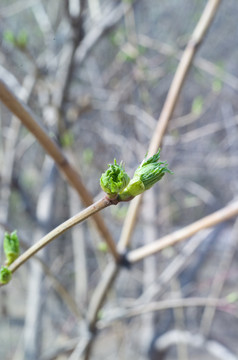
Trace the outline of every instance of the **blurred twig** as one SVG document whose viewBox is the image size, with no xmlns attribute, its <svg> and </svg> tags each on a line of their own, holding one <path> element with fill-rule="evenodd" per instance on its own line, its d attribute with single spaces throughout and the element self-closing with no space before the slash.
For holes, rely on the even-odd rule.
<svg viewBox="0 0 238 360">
<path fill-rule="evenodd" d="M 227 245 L 224 251 L 221 255 L 222 257 L 219 264 L 213 279 L 211 286 L 210 295 L 212 296 L 219 297 L 225 282 L 226 278 L 228 272 L 235 254 L 235 252 L 237 245 L 237 238 L 238 220 L 234 223 L 231 239 L 232 243 Z M 206 304 L 201 321 L 200 327 L 201 331 L 205 337 L 208 337 L 212 324 L 215 314 L 215 309 Z"/>
<path fill-rule="evenodd" d="M 180 299 L 182 298 L 174 299 L 169 299 L 163 300 L 156 302 L 149 302 L 149 303 L 133 307 L 128 309 L 118 308 L 113 308 L 113 310 L 105 311 L 103 319 L 99 321 L 98 328 L 102 329 L 110 325 L 112 322 L 125 319 L 127 318 L 131 318 L 136 316 L 140 316 L 147 313 L 165 310 L 170 308 L 177 309 L 175 308 L 196 307 L 203 307 L 208 306 L 216 308 L 227 306 L 227 300 L 214 298 L 203 298 L 196 297 L 192 298 L 188 298 Z"/>
<path fill-rule="evenodd" d="M 193 235 L 199 231 L 213 226 L 221 222 L 229 219 L 238 215 L 238 201 L 236 201 L 215 212 L 181 229 L 161 238 L 153 243 L 132 251 L 128 255 L 128 260 L 133 263 L 141 260 L 146 257 L 154 254 L 169 246 L 171 246 Z"/>
<path fill-rule="evenodd" d="M 221 71 L 219 66 L 206 59 L 202 57 L 198 56 L 194 61 L 194 66 L 208 74 L 220 80 L 235 90 L 238 90 L 238 78 L 232 74 L 227 71 Z M 179 61 L 182 56 L 182 51 L 179 50 L 168 44 L 163 43 L 156 41 L 145 35 L 140 35 L 138 38 L 139 44 L 147 48 L 151 48 L 156 50 L 160 53 L 167 56 L 175 56 Z"/>
<path fill-rule="evenodd" d="M 188 345 L 192 347 L 207 351 L 207 353 L 218 359 L 222 360 L 226 359 L 227 360 L 236 360 L 237 356 L 230 351 L 229 349 L 219 342 L 215 340 L 206 340 L 202 335 L 198 334 L 193 334 L 187 331 L 172 330 L 162 335 L 155 343 L 158 358 L 161 353 L 170 347 L 180 342 L 186 343 Z"/>
<path fill-rule="evenodd" d="M 88 288 L 88 280 L 87 265 L 86 242 L 84 237 L 84 233 L 82 227 L 74 227 L 72 230 L 72 241 L 74 261 L 75 287 L 75 296 L 77 304 L 80 300 L 80 302 L 85 305 L 87 300 Z M 74 195 L 75 195 L 74 190 L 70 187 L 68 187 L 69 210 L 71 216 L 76 213 L 79 209 L 77 200 Z"/>
<path fill-rule="evenodd" d="M 117 24 L 118 22 L 123 16 L 126 12 L 130 10 L 132 5 L 128 4 L 121 3 L 108 11 L 102 13 L 100 21 L 98 21 L 86 35 L 78 48 L 76 52 L 76 60 L 78 65 L 83 63 L 89 53 L 93 47 L 106 31 L 107 31 Z M 137 1 L 135 0 L 134 3 Z"/>
</svg>

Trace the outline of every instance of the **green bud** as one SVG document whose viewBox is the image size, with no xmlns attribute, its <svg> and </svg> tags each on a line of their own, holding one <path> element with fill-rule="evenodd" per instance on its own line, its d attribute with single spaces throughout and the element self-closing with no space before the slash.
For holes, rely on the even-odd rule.
<svg viewBox="0 0 238 360">
<path fill-rule="evenodd" d="M 15 232 L 14 230 L 11 234 L 7 232 L 5 233 L 3 247 L 4 247 L 4 251 L 6 258 L 6 264 L 9 266 L 19 255 L 20 251 L 19 246 L 19 242 L 17 234 L 16 230 Z"/>
<path fill-rule="evenodd" d="M 2 266 L 0 270 L 0 283 L 2 284 L 6 284 L 10 281 L 12 277 L 12 273 L 11 270 L 6 267 L 4 267 Z"/>
<path fill-rule="evenodd" d="M 13 44 L 15 43 L 15 37 L 12 31 L 10 30 L 6 30 L 3 35 L 6 42 Z"/>
<path fill-rule="evenodd" d="M 123 168 L 122 165 L 117 164 L 116 159 L 114 159 L 114 166 L 113 164 L 109 164 L 109 169 L 101 175 L 100 182 L 101 187 L 106 194 L 111 198 L 113 198 L 125 188 L 128 184 L 130 180 L 129 176 L 127 174 Z"/>
<path fill-rule="evenodd" d="M 28 35 L 26 31 L 22 29 L 18 34 L 16 40 L 16 46 L 22 49 L 25 49 L 27 45 L 28 39 Z"/>
<path fill-rule="evenodd" d="M 165 162 L 158 162 L 160 155 L 160 149 L 158 152 L 147 160 L 145 158 L 135 172 L 133 177 L 126 188 L 121 192 L 119 197 L 121 201 L 129 200 L 134 197 L 142 193 L 146 190 L 150 189 L 155 183 L 162 179 L 166 172 L 168 173 L 172 173 L 168 168 L 168 164 Z"/>
<path fill-rule="evenodd" d="M 101 252 L 106 253 L 108 252 L 108 248 L 107 244 L 103 241 L 99 242 L 98 246 L 98 250 Z"/>
</svg>

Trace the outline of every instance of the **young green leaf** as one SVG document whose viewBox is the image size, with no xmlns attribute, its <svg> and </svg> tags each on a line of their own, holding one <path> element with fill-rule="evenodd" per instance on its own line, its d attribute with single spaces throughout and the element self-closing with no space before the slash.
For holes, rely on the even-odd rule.
<svg viewBox="0 0 238 360">
<path fill-rule="evenodd" d="M 122 166 L 122 165 L 117 164 L 116 159 L 114 159 L 114 164 L 109 164 L 109 169 L 104 172 L 101 177 L 100 180 L 100 184 L 103 191 L 107 194 L 109 198 L 115 198 L 119 192 L 121 192 L 128 184 L 130 180 L 129 176 L 127 174 Z"/>
<path fill-rule="evenodd" d="M 10 281 L 12 277 L 12 273 L 11 270 L 6 267 L 4 267 L 2 266 L 0 270 L 0 283 L 2 284 L 6 284 Z"/>
<path fill-rule="evenodd" d="M 11 234 L 7 232 L 5 233 L 3 245 L 6 258 L 6 265 L 8 265 L 8 266 L 18 257 L 20 252 L 19 245 L 19 241 L 16 230 L 15 232 L 14 230 Z"/>
<path fill-rule="evenodd" d="M 173 173 L 168 168 L 168 164 L 165 162 L 158 162 L 160 155 L 160 149 L 158 152 L 147 160 L 145 158 L 135 172 L 133 177 L 127 186 L 119 195 L 119 199 L 122 201 L 130 200 L 132 198 L 140 194 L 149 189 L 165 175 L 165 173 Z"/>
</svg>

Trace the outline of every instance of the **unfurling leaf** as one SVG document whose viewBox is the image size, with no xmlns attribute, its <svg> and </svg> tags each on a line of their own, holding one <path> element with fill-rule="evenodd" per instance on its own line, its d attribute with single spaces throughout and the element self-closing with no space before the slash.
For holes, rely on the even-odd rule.
<svg viewBox="0 0 238 360">
<path fill-rule="evenodd" d="M 15 232 L 14 230 L 11 234 L 7 232 L 5 233 L 3 245 L 6 258 L 6 265 L 8 265 L 8 266 L 18 257 L 20 252 L 19 245 L 19 241 L 16 230 Z"/>
</svg>

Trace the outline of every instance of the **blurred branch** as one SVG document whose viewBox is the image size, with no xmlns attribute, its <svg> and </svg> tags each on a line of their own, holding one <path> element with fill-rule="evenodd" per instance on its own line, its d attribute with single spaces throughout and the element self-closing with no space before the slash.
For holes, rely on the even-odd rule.
<svg viewBox="0 0 238 360">
<path fill-rule="evenodd" d="M 74 67 L 75 57 L 76 51 L 79 45 L 85 36 L 84 32 L 83 21 L 83 12 L 85 5 L 85 0 L 80 0 L 80 9 L 78 15 L 71 14 L 70 9 L 70 0 L 66 0 L 65 3 L 65 11 L 71 27 L 72 37 L 65 45 L 63 49 L 63 53 L 61 56 L 58 73 L 56 76 L 60 83 L 53 95 L 54 99 L 54 103 L 60 115 L 63 109 L 65 97 L 69 87 L 72 78 Z"/>
<path fill-rule="evenodd" d="M 84 353 L 84 359 L 87 360 L 89 359 L 94 339 L 96 335 L 96 329 L 95 325 L 98 319 L 98 312 L 102 306 L 106 298 L 108 291 L 113 283 L 119 271 L 119 267 L 112 261 L 106 268 L 100 281 L 94 292 L 90 301 L 87 317 L 88 323 L 88 331 L 90 335 L 87 339 L 87 341 L 85 344 L 85 339 L 80 340 L 77 346 L 71 356 L 69 360 L 76 360 L 80 358 Z"/>
<path fill-rule="evenodd" d="M 217 234 L 217 229 L 213 230 L 209 228 L 198 233 L 189 240 L 185 245 L 181 251 L 165 268 L 160 275 L 155 284 L 151 284 L 141 295 L 136 301 L 136 303 L 140 303 L 147 302 L 151 301 L 155 296 L 157 297 L 163 293 L 168 286 L 170 282 L 176 275 L 178 276 L 183 270 L 191 258 L 203 241 L 211 241 Z"/>
<path fill-rule="evenodd" d="M 79 341 L 79 339 L 77 338 L 73 338 L 65 342 L 57 347 L 52 347 L 46 352 L 42 354 L 39 358 L 39 360 L 54 360 L 59 356 L 65 353 L 66 354 L 72 352 L 72 351 L 76 346 Z"/>
<path fill-rule="evenodd" d="M 168 93 L 159 119 L 153 136 L 149 145 L 148 156 L 150 156 L 156 152 L 161 144 L 162 140 L 178 99 L 179 95 L 187 74 L 191 66 L 194 57 L 199 45 L 200 45 L 214 17 L 220 3 L 220 0 L 209 0 L 194 31 L 181 59 Z M 131 203 L 126 217 L 118 247 L 119 251 L 124 251 L 128 245 L 135 225 L 137 216 L 142 198 L 141 195 L 134 199 Z"/>
<path fill-rule="evenodd" d="M 14 113 L 22 122 L 27 128 L 36 138 L 43 147 L 47 153 L 51 156 L 64 174 L 73 187 L 76 189 L 85 205 L 88 206 L 93 203 L 93 199 L 82 182 L 76 170 L 70 164 L 65 156 L 60 149 L 54 142 L 46 132 L 37 122 L 35 117 L 26 105 L 25 105 L 16 97 L 2 80 L 0 80 L 0 98 L 10 111 Z M 104 238 L 108 245 L 115 259 L 118 259 L 118 255 L 115 246 L 114 242 L 100 214 L 95 214 L 93 218 L 101 234 Z"/>
<path fill-rule="evenodd" d="M 182 342 L 187 344 L 192 347 L 200 349 L 203 351 L 206 350 L 208 354 L 210 354 L 217 359 L 224 360 L 224 359 L 229 360 L 236 360 L 237 356 L 230 351 L 229 349 L 219 342 L 215 340 L 206 340 L 202 335 L 198 334 L 193 334 L 187 331 L 171 330 L 159 337 L 155 344 L 156 349 L 158 358 L 162 353 L 170 347 L 177 344 Z"/>
<path fill-rule="evenodd" d="M 34 255 L 33 259 L 41 264 L 43 270 L 50 280 L 53 288 L 63 300 L 70 310 L 77 318 L 81 317 L 78 307 L 76 303 L 69 293 L 57 278 L 45 261 L 43 261 L 43 259 L 36 255 Z M 25 250 L 27 250 L 29 246 L 26 241 L 22 239 L 22 237 L 19 238 L 20 243 L 20 247 L 24 249 Z M 4 228 L 6 231 L 11 232 L 14 230 L 4 223 L 0 222 L 0 226 Z"/>
<path fill-rule="evenodd" d="M 216 271 L 216 273 L 213 278 L 210 288 L 210 296 L 219 297 L 222 291 L 226 278 L 228 272 L 230 268 L 237 249 L 237 239 L 238 221 L 237 218 L 233 228 L 231 238 L 231 243 L 228 243 L 225 248 L 221 255 L 221 259 Z M 215 309 L 211 307 L 207 304 L 202 315 L 200 328 L 205 337 L 208 337 L 211 329 L 212 324 L 215 314 Z"/>
<path fill-rule="evenodd" d="M 153 243 L 132 251 L 127 255 L 129 262 L 133 263 L 139 261 L 144 258 L 148 256 L 152 255 L 160 251 L 169 246 L 172 246 L 178 242 L 182 241 L 187 238 L 193 235 L 199 231 L 213 226 L 219 223 L 227 220 L 233 217 L 238 215 L 238 201 L 236 201 L 219 210 L 175 232 L 161 238 Z"/>
<path fill-rule="evenodd" d="M 225 70 L 221 70 L 219 66 L 204 58 L 199 56 L 194 59 L 193 65 L 197 68 L 210 75 L 220 80 L 235 90 L 238 90 L 238 78 L 232 74 Z M 145 35 L 139 35 L 138 40 L 139 44 L 143 47 L 153 49 L 166 56 L 173 56 L 177 59 L 180 60 L 182 56 L 182 50 L 176 49 L 172 46 L 166 43 L 162 43 L 149 37 Z"/>
<path fill-rule="evenodd" d="M 114 308 L 110 311 L 106 311 L 103 319 L 99 321 L 98 326 L 101 330 L 102 329 L 110 325 L 112 322 L 125 319 L 130 318 L 137 316 L 140 316 L 147 313 L 165 310 L 170 308 L 177 309 L 175 308 L 196 307 L 203 307 L 208 306 L 216 308 L 227 306 L 228 304 L 227 300 L 215 298 L 203 298 L 195 297 L 191 298 L 168 299 L 156 302 L 152 302 L 145 304 L 133 307 L 130 309 L 126 309 L 120 308 L 116 309 Z"/>
<path fill-rule="evenodd" d="M 75 298 L 77 303 L 79 303 L 79 298 L 81 303 L 82 304 L 86 305 L 87 300 L 88 288 L 88 279 L 87 264 L 86 241 L 84 234 L 83 227 L 74 227 L 72 230 L 72 241 L 74 262 L 75 290 Z M 75 196 L 75 190 L 68 186 L 67 190 L 69 205 L 70 217 L 74 214 L 79 211 L 79 207 L 77 199 Z"/>
<path fill-rule="evenodd" d="M 118 6 L 115 6 L 112 10 L 104 12 L 101 16 L 101 20 L 94 24 L 92 28 L 85 36 L 83 40 L 78 48 L 76 52 L 76 60 L 78 65 L 82 64 L 91 50 L 98 41 L 103 35 L 107 31 L 117 24 L 126 12 L 130 10 L 132 5 L 121 2 Z M 134 3 L 138 0 L 136 0 L 132 3 Z"/>
</svg>

